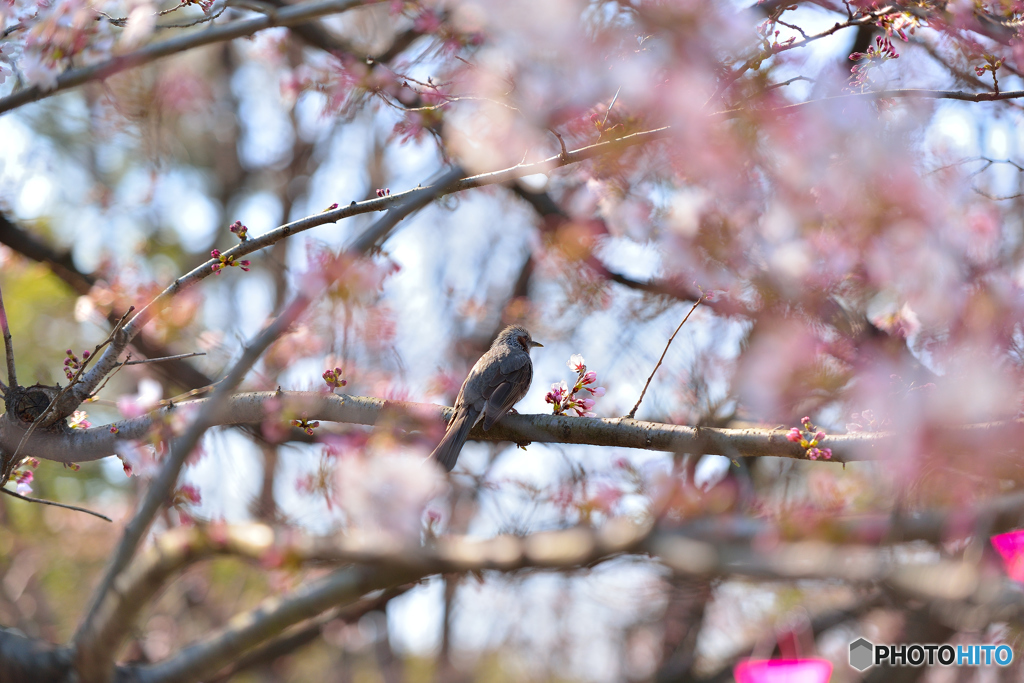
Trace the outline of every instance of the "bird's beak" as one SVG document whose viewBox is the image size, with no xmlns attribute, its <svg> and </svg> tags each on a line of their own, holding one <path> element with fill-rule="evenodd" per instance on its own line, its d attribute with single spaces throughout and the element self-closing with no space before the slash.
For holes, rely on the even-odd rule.
<svg viewBox="0 0 1024 683">
<path fill-rule="evenodd" d="M 532 341 L 531 342 L 532 347 L 543 347 L 544 345 L 538 342 Z"/>
</svg>

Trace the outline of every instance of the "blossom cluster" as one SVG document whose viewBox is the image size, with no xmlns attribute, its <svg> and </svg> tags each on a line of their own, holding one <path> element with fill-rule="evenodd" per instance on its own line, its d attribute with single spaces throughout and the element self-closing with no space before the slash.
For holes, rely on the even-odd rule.
<svg viewBox="0 0 1024 683">
<path fill-rule="evenodd" d="M 342 370 L 339 366 L 335 368 L 326 370 L 322 375 L 322 376 L 327 386 L 332 390 L 347 386 L 347 380 L 342 378 Z"/>
<path fill-rule="evenodd" d="M 88 418 L 86 411 L 75 410 L 69 418 L 67 423 L 70 428 L 75 429 L 89 429 L 92 425 Z"/>
<path fill-rule="evenodd" d="M 864 88 L 867 84 L 868 74 L 870 69 L 892 59 L 897 59 L 900 55 L 896 52 L 889 36 L 877 36 L 875 45 L 868 48 L 867 52 L 853 52 L 849 58 L 854 61 L 866 60 L 852 67 L 850 85 L 854 88 Z"/>
<path fill-rule="evenodd" d="M 552 384 L 551 389 L 545 397 L 545 402 L 552 404 L 553 413 L 557 415 L 574 415 L 594 418 L 595 414 L 592 410 L 595 401 L 591 398 L 581 398 L 576 395 L 585 390 L 595 397 L 602 397 L 606 391 L 604 387 L 592 387 L 597 381 L 596 372 L 587 370 L 583 357 L 579 354 L 574 354 L 567 363 L 568 367 L 577 373 L 577 378 L 571 390 L 564 380 L 558 383 Z"/>
<path fill-rule="evenodd" d="M 64 371 L 66 376 L 69 381 L 73 380 L 77 371 L 81 369 L 88 360 L 91 354 L 88 350 L 84 351 L 81 359 L 70 349 L 66 350 L 67 357 L 64 362 Z"/>
<path fill-rule="evenodd" d="M 819 443 L 826 438 L 826 434 L 812 425 L 810 417 L 802 417 L 800 428 L 795 427 L 791 428 L 786 437 L 789 441 L 800 444 L 802 448 L 806 449 L 806 455 L 808 459 L 813 460 L 823 459 L 829 461 L 832 457 L 832 452 L 830 448 L 818 448 Z"/>
<path fill-rule="evenodd" d="M 301 429 L 311 436 L 314 435 L 314 430 L 321 424 L 317 421 L 309 422 L 306 418 L 292 419 L 289 423 L 293 426 Z"/>
<path fill-rule="evenodd" d="M 212 269 L 214 273 L 219 274 L 220 271 L 228 267 L 241 267 L 242 270 L 248 272 L 250 264 L 250 260 L 244 260 L 236 261 L 234 256 L 223 254 L 217 249 L 213 249 L 210 254 L 217 262 L 213 264 Z"/>
<path fill-rule="evenodd" d="M 243 225 L 240 220 L 236 220 L 229 228 L 231 232 L 237 235 L 241 242 L 245 242 L 249 239 L 247 233 L 247 226 Z"/>
<path fill-rule="evenodd" d="M 202 500 L 200 491 L 195 485 L 189 484 L 183 484 L 172 494 L 171 504 L 177 511 L 179 519 L 182 525 L 187 526 L 192 526 L 195 522 L 193 513 L 195 506 L 201 504 Z"/>
<path fill-rule="evenodd" d="M 21 495 L 27 495 L 32 493 L 31 483 L 34 479 L 34 475 L 33 471 L 38 467 L 39 461 L 33 457 L 27 457 L 22 460 L 19 468 L 15 470 L 11 476 L 16 485 L 16 492 Z"/>
</svg>

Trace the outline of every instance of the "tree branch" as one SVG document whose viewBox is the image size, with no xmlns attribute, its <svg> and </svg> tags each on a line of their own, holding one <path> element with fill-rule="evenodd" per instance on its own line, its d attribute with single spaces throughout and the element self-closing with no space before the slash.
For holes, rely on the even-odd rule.
<svg viewBox="0 0 1024 683">
<path fill-rule="evenodd" d="M 971 93 L 972 92 L 929 89 L 888 89 L 890 90 L 870 91 L 858 93 L 848 93 L 795 103 L 780 107 L 766 110 L 774 113 L 785 114 L 808 106 L 850 99 L 894 99 L 898 98 L 913 99 L 945 99 L 972 102 L 991 102 L 1024 98 L 1024 90 L 1011 91 Z M 719 116 L 732 116 L 748 109 L 733 109 L 719 112 Z"/>
<path fill-rule="evenodd" d="M 18 387 L 16 372 L 12 338 L 10 331 L 6 312 L 3 301 L 2 291 L 0 291 L 0 330 L 2 333 L 4 343 L 8 382 L 9 387 L 13 389 Z M 7 387 L 4 387 L 4 394 L 7 395 Z"/>
<path fill-rule="evenodd" d="M 58 507 L 62 508 L 86 513 L 104 520 L 108 522 L 113 522 L 110 518 L 104 515 L 85 508 L 43 499 L 25 496 L 15 491 L 0 487 L 0 492 L 24 501 Z"/>
<path fill-rule="evenodd" d="M 413 425 L 450 420 L 451 408 L 430 404 L 390 401 L 377 398 L 299 391 L 239 393 L 226 399 L 222 409 L 213 411 L 212 399 L 200 399 L 162 408 L 146 416 L 114 422 L 117 433 L 112 433 L 109 425 L 59 434 L 37 432 L 27 444 L 26 452 L 37 458 L 59 462 L 88 462 L 115 454 L 118 441 L 144 439 L 156 421 L 162 421 L 171 411 L 194 410 L 211 417 L 211 425 L 261 425 L 275 414 L 270 406 L 284 404 L 288 410 L 299 410 L 311 420 L 374 426 L 388 411 L 414 418 Z M 639 449 L 677 453 L 715 454 L 730 457 L 778 457 L 806 459 L 806 450 L 786 439 L 786 428 L 756 428 L 730 429 L 695 427 L 622 418 L 590 418 L 546 415 L 508 414 L 486 432 L 478 425 L 470 434 L 472 440 L 520 443 L 563 443 Z M 934 427 L 936 451 L 952 454 L 976 453 L 978 443 L 983 439 L 988 454 L 1014 454 L 1024 442 L 1024 420 Z M 903 448 L 899 433 L 858 433 L 830 435 L 822 443 L 832 449 L 833 457 L 829 462 L 839 463 L 883 459 Z M 0 449 L 17 441 L 24 431 L 7 421 L 0 420 Z"/>
<path fill-rule="evenodd" d="M 267 28 L 302 24 L 323 16 L 340 13 L 370 3 L 374 0 L 316 0 L 311 2 L 287 6 L 262 16 L 195 31 L 175 38 L 149 45 L 136 51 L 117 56 L 94 65 L 67 71 L 58 77 L 56 86 L 50 90 L 45 90 L 39 86 L 31 86 L 0 99 L 0 114 L 94 80 L 101 80 L 125 70 L 146 64 L 183 51 L 214 43 L 227 41 L 251 35 Z"/>
<path fill-rule="evenodd" d="M 297 629 L 271 640 L 248 652 L 225 669 L 219 672 L 215 678 L 209 679 L 209 683 L 224 683 L 234 676 L 247 670 L 267 665 L 320 637 L 325 626 L 336 620 L 348 623 L 354 623 L 367 613 L 383 609 L 392 599 L 406 592 L 416 584 L 407 585 L 385 590 L 378 597 L 366 598 L 341 608 L 336 608 L 314 619 Z"/>
<path fill-rule="evenodd" d="M 204 679 L 214 674 L 246 651 L 276 635 L 293 624 L 314 617 L 330 607 L 351 603 L 369 591 L 393 587 L 417 578 L 409 572 L 378 568 L 356 567 L 338 570 L 318 580 L 307 583 L 283 598 L 269 598 L 256 608 L 233 618 L 226 627 L 187 647 L 169 659 L 141 670 L 139 676 L 139 683 L 184 683 Z"/>
</svg>

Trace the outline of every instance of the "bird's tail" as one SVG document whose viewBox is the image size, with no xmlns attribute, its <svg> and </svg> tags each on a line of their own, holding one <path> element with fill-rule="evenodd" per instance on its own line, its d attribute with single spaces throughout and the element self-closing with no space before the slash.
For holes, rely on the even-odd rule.
<svg viewBox="0 0 1024 683">
<path fill-rule="evenodd" d="M 454 467 L 464 444 L 474 423 L 477 416 L 473 411 L 465 410 L 456 415 L 449 425 L 444 437 L 429 457 L 436 459 L 449 473 Z"/>
</svg>

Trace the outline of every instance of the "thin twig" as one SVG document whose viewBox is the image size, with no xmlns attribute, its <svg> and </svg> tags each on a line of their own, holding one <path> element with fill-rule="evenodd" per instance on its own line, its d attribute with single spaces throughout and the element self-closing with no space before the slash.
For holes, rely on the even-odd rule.
<svg viewBox="0 0 1024 683">
<path fill-rule="evenodd" d="M 557 132 L 553 128 L 548 130 L 558 139 L 560 146 L 561 151 L 560 158 L 563 159 L 567 158 L 568 154 L 564 140 L 562 136 Z"/>
<path fill-rule="evenodd" d="M 214 390 L 223 380 L 223 377 L 222 379 L 205 386 L 196 388 L 184 393 L 168 399 L 161 400 L 158 404 L 162 406 L 166 405 L 169 406 L 195 396 Z"/>
<path fill-rule="evenodd" d="M 192 21 L 175 24 L 158 25 L 156 29 L 171 29 L 188 28 L 214 21 L 222 15 L 227 10 L 227 4 L 216 10 L 216 11 L 198 18 Z"/>
<path fill-rule="evenodd" d="M 614 106 L 617 100 L 621 90 L 621 86 L 616 92 L 610 103 L 603 120 L 601 126 L 602 134 L 604 131 L 604 127 L 607 123 L 611 110 Z"/>
<path fill-rule="evenodd" d="M 673 340 L 692 313 L 699 305 L 703 300 L 703 295 L 696 301 L 670 337 L 656 365 L 649 376 L 637 402 L 627 415 L 626 418 L 633 419 L 656 372 L 662 363 L 665 356 Z"/>
<path fill-rule="evenodd" d="M 2 492 L 13 497 L 29 502 L 59 507 L 86 513 L 112 523 L 112 519 L 102 514 L 80 507 L 48 500 L 25 496 L 14 491 L 4 488 L 0 488 Z"/>
<path fill-rule="evenodd" d="M 127 360 L 120 364 L 122 365 L 134 365 L 141 364 L 156 363 L 193 357 L 206 355 L 205 352 L 192 352 L 190 353 L 186 353 L 163 357 L 146 359 L 132 360 Z"/>
<path fill-rule="evenodd" d="M 809 39 L 808 35 L 803 29 L 798 26 L 785 22 L 780 19 L 776 19 L 775 23 L 779 24 L 791 29 L 798 31 L 805 40 Z"/>
<path fill-rule="evenodd" d="M 6 311 L 3 302 L 2 291 L 0 291 L 0 328 L 2 331 L 4 342 L 9 386 L 13 388 L 18 387 L 15 364 L 12 339 L 8 323 Z"/>
<path fill-rule="evenodd" d="M 768 85 L 764 90 L 768 91 L 789 85 L 797 81 L 804 81 L 812 83 L 815 83 L 815 79 L 804 76 L 796 76 L 785 81 Z"/>
</svg>

